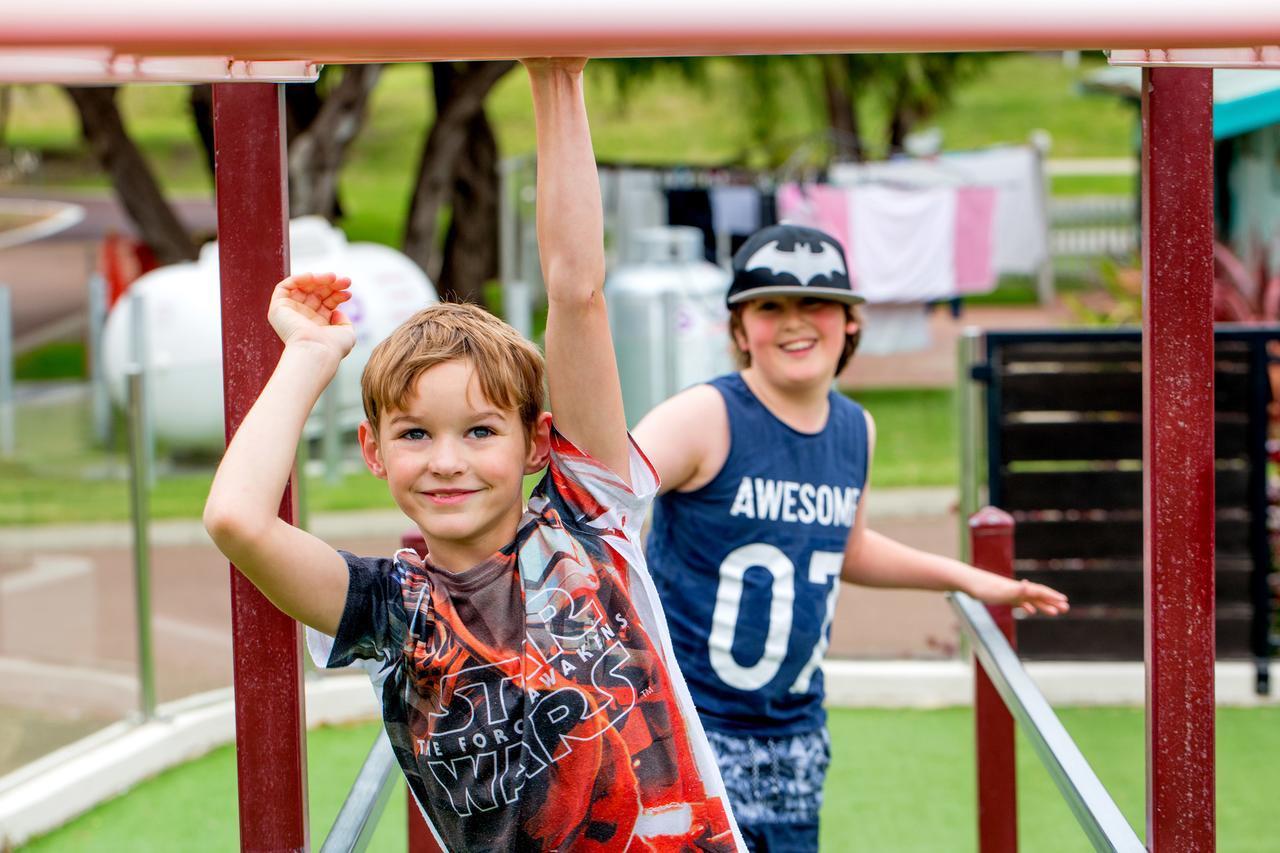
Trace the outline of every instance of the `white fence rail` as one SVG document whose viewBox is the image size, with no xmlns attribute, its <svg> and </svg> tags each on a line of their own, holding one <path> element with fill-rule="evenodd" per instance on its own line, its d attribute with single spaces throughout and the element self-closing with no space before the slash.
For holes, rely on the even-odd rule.
<svg viewBox="0 0 1280 853">
<path fill-rule="evenodd" d="M 1139 219 L 1136 199 L 1128 195 L 1110 195 L 1106 196 L 1053 197 L 1049 200 L 1050 252 L 1054 258 L 1082 258 L 1102 256 L 1124 257 L 1138 250 Z"/>
</svg>

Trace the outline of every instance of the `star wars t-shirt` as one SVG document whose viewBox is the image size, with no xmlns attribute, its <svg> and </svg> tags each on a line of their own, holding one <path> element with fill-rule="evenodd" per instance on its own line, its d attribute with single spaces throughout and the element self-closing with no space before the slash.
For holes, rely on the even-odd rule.
<svg viewBox="0 0 1280 853">
<path fill-rule="evenodd" d="M 312 636 L 317 662 L 335 668 L 363 659 L 382 703 L 386 730 L 412 791 L 444 847 L 451 850 L 741 850 L 714 761 L 670 650 L 666 627 L 638 544 L 639 530 L 657 485 L 653 469 L 633 445 L 630 464 L 633 489 L 553 430 L 550 466 L 529 503 L 513 542 L 476 567 L 452 575 L 403 550 L 393 560 L 346 555 L 351 584 L 336 639 Z"/>
</svg>

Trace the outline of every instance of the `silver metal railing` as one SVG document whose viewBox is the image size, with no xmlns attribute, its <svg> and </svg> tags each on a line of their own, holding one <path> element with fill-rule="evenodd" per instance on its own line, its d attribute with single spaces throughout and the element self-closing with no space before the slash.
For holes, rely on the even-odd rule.
<svg viewBox="0 0 1280 853">
<path fill-rule="evenodd" d="M 147 384 L 145 372 L 135 363 L 127 374 L 128 433 L 129 439 L 131 514 L 133 536 L 133 549 L 139 684 L 140 690 L 140 710 L 143 721 L 156 717 L 155 671 L 151 629 L 152 613 L 150 602 L 150 543 L 149 539 L 150 499 L 152 470 L 147 448 L 146 411 Z"/>
<path fill-rule="evenodd" d="M 393 750 L 385 731 L 380 731 L 365 760 L 321 848 L 321 853 L 360 853 L 367 848 L 391 793 L 399 787 L 401 777 Z"/>
<path fill-rule="evenodd" d="M 973 647 L 978 660 L 1035 750 L 1095 849 L 1120 853 L 1141 853 L 1146 849 L 1023 667 L 1016 654 L 1002 634 L 984 605 L 963 593 L 951 592 L 947 597 Z"/>
</svg>

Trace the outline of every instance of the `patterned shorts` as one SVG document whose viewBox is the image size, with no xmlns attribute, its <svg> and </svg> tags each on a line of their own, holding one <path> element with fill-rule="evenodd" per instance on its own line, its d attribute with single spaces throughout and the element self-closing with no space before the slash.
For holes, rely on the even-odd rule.
<svg viewBox="0 0 1280 853">
<path fill-rule="evenodd" d="M 717 760 L 736 819 L 742 825 L 788 823 L 816 823 L 823 799 L 823 786 L 830 759 L 830 744 L 827 730 L 823 728 L 817 731 L 789 737 L 763 738 L 733 735 L 707 730 L 706 735 Z"/>
</svg>

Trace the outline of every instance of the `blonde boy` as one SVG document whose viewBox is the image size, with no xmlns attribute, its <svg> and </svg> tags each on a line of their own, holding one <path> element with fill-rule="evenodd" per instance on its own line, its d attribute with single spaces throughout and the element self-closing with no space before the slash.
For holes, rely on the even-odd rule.
<svg viewBox="0 0 1280 853">
<path fill-rule="evenodd" d="M 600 195 L 582 96 L 582 60 L 528 60 L 538 132 L 538 235 L 549 303 L 545 374 L 556 419 L 542 412 L 543 358 L 511 329 L 474 306 L 442 305 L 425 309 L 392 334 L 371 357 L 361 381 L 367 420 L 359 429 L 363 457 L 427 541 L 427 560 L 403 551 L 390 560 L 344 554 L 274 517 L 304 419 L 355 340 L 341 309 L 348 282 L 330 275 L 294 275 L 277 285 L 268 316 L 286 346 L 275 372 L 227 450 L 210 493 L 204 521 L 219 547 L 278 607 L 327 636 L 312 646 L 329 667 L 365 660 L 383 707 L 385 726 L 411 790 L 443 845 L 452 850 L 732 850 L 740 847 L 717 772 L 673 657 L 636 538 L 657 478 L 627 435 L 602 292 L 604 267 Z M 522 478 L 548 466 L 527 507 L 522 503 Z"/>
</svg>

